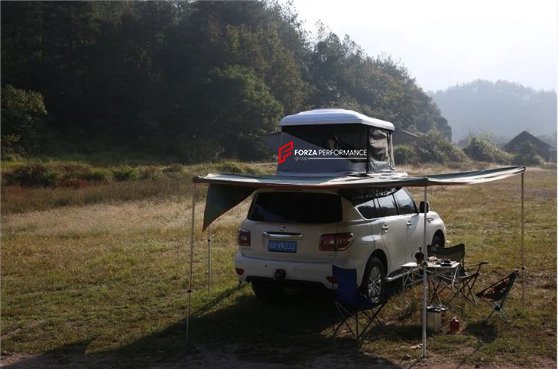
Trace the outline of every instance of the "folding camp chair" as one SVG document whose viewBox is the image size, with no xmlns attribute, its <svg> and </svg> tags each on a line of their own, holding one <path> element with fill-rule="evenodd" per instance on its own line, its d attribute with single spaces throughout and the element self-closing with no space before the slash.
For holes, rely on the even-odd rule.
<svg viewBox="0 0 558 369">
<path fill-rule="evenodd" d="M 378 318 L 378 315 L 386 303 L 386 299 L 382 297 L 379 302 L 373 302 L 360 291 L 357 284 L 357 276 L 356 269 L 345 269 L 332 265 L 332 274 L 337 286 L 337 291 L 335 305 L 341 317 L 341 322 L 334 326 L 333 336 L 335 336 L 341 327 L 345 325 L 353 337 L 359 339 L 366 334 L 370 330 L 373 323 L 381 328 L 384 326 Z"/>
<path fill-rule="evenodd" d="M 487 319 L 487 320 L 496 312 L 500 318 L 507 322 L 508 318 L 506 313 L 503 308 L 508 296 L 519 273 L 517 270 L 516 270 L 504 278 L 477 293 L 476 296 L 493 308 L 491 312 Z"/>
<path fill-rule="evenodd" d="M 445 288 L 451 288 L 453 292 L 452 297 L 448 300 L 448 304 L 459 296 L 470 302 L 475 304 L 476 302 L 473 289 L 477 279 L 480 274 L 481 267 L 488 263 L 483 261 L 477 264 L 474 264 L 473 271 L 467 271 L 465 268 L 465 264 L 464 260 L 465 256 L 465 244 L 460 244 L 450 247 L 437 247 L 429 246 L 427 247 L 428 255 L 437 257 L 439 259 L 445 259 L 453 261 L 458 261 L 460 265 L 455 275 L 447 275 L 440 278 L 445 279 L 445 283 L 441 287 L 435 287 L 434 291 L 434 295 L 439 295 Z"/>
</svg>

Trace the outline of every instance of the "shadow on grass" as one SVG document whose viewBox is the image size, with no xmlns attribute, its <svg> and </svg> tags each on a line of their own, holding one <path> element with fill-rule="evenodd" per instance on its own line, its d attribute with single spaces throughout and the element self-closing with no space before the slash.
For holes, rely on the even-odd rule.
<svg viewBox="0 0 558 369">
<path fill-rule="evenodd" d="M 232 288 L 222 292 L 196 310 L 190 319 L 189 338 L 186 337 L 186 320 L 181 321 L 159 332 L 143 337 L 128 345 L 112 351 L 97 353 L 85 353 L 89 342 L 77 342 L 5 367 L 10 369 L 59 367 L 86 368 L 106 367 L 117 368 L 176 368 L 180 367 L 197 368 L 258 368 L 263 367 L 284 368 L 299 367 L 318 368 L 373 367 L 378 369 L 399 367 L 388 361 L 369 353 L 362 352 L 360 343 L 352 339 L 331 336 L 333 321 L 338 318 L 334 307 L 333 298 L 329 293 L 313 291 L 289 291 L 279 302 L 267 303 L 250 294 L 239 293 L 239 288 Z M 220 308 L 223 299 L 227 302 Z"/>
<path fill-rule="evenodd" d="M 490 343 L 494 341 L 498 338 L 498 334 L 497 327 L 491 322 L 483 320 L 475 323 L 468 324 L 464 332 L 472 335 L 478 338 L 481 342 L 486 343 Z"/>
</svg>

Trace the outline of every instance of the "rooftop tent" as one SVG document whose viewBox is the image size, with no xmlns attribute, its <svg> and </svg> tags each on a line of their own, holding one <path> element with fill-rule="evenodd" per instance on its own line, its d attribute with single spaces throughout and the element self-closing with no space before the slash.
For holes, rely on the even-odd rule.
<svg viewBox="0 0 558 369">
<path fill-rule="evenodd" d="M 318 109 L 287 116 L 281 120 L 281 144 L 279 148 L 277 174 L 299 176 L 363 175 L 367 173 L 389 172 L 394 170 L 394 165 L 392 143 L 392 135 L 394 128 L 392 123 L 369 117 L 351 110 L 337 109 Z"/>
</svg>

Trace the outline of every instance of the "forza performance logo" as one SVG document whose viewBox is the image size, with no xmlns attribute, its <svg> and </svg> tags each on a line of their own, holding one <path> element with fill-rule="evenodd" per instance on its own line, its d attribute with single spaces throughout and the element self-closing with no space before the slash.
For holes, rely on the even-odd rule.
<svg viewBox="0 0 558 369">
<path fill-rule="evenodd" d="M 278 164 L 281 164 L 285 162 L 287 157 L 289 157 L 293 152 L 294 145 L 293 141 L 291 141 L 286 144 L 282 146 L 278 149 Z"/>
<path fill-rule="evenodd" d="M 343 159 L 348 160 L 360 160 L 367 159 L 367 149 L 294 149 L 294 141 L 290 141 L 278 149 L 278 164 L 284 164 L 289 156 L 293 155 L 295 161 L 308 160 L 316 160 L 320 159 L 325 160 Z"/>
</svg>

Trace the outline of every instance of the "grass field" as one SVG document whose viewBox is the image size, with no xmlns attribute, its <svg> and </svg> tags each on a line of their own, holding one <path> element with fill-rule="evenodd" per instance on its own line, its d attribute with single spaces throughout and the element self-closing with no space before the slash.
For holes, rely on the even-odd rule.
<svg viewBox="0 0 558 369">
<path fill-rule="evenodd" d="M 68 367 L 83 360 L 94 363 L 88 366 L 147 367 L 146 363 L 165 363 L 184 358 L 194 363 L 206 348 L 232 351 L 236 357 L 259 363 L 302 363 L 323 355 L 339 354 L 352 363 L 378 358 L 406 367 L 421 354 L 416 346 L 420 341 L 420 290 L 412 290 L 394 298 L 381 315 L 390 332 L 380 332 L 359 343 L 346 338 L 331 338 L 332 320 L 335 316 L 331 297 L 311 291 L 293 292 L 276 304 L 267 304 L 255 298 L 249 286 L 238 286 L 234 273 L 233 259 L 236 230 L 248 207 L 245 202 L 218 220 L 211 228 L 211 291 L 208 287 L 207 234 L 201 234 L 203 198 L 196 205 L 196 234 L 190 339 L 185 336 L 188 301 L 188 247 L 191 206 L 191 176 L 224 168 L 213 165 L 179 167 L 180 176 L 122 182 L 114 181 L 76 188 L 28 188 L 17 186 L 2 186 L 2 356 L 32 354 L 54 358 Z M 509 301 L 510 324 L 484 322 L 483 317 L 490 313 L 486 305 L 468 306 L 458 314 L 464 328 L 457 334 L 440 334 L 427 338 L 430 356 L 468 365 L 515 365 L 535 367 L 556 361 L 556 170 L 528 168 L 525 178 L 525 253 L 527 262 L 524 304 L 521 300 L 522 283 L 515 285 Z M 446 221 L 450 243 L 464 242 L 467 246 L 467 262 L 489 261 L 477 283 L 480 288 L 520 266 L 520 176 L 501 181 L 466 187 L 437 187 L 429 190 L 430 204 Z M 271 166 L 256 166 L 256 171 L 269 171 Z M 418 200 L 423 197 L 423 189 L 414 191 Z M 429 168 L 440 173 L 448 168 Z M 420 172 L 418 168 L 405 168 L 410 172 Z"/>
</svg>

